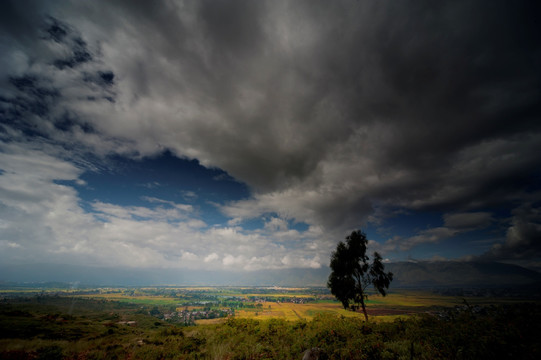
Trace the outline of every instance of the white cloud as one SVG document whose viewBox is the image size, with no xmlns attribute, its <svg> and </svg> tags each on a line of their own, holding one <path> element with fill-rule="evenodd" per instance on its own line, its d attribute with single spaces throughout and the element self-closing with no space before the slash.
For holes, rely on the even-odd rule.
<svg viewBox="0 0 541 360">
<path fill-rule="evenodd" d="M 211 253 L 204 258 L 204 262 L 206 263 L 213 262 L 219 259 L 219 258 L 218 254 L 214 253 Z"/>
<path fill-rule="evenodd" d="M 157 203 L 166 204 L 185 212 L 193 212 L 193 206 L 188 204 L 179 204 L 172 201 L 170 201 L 153 197 L 145 196 L 142 199 L 151 203 Z"/>
<path fill-rule="evenodd" d="M 198 196 L 195 192 L 191 191 L 181 191 L 182 195 L 185 200 L 188 201 L 194 200 L 198 198 Z"/>
<path fill-rule="evenodd" d="M 312 258 L 300 258 L 295 256 L 289 255 L 285 255 L 281 260 L 281 262 L 289 267 L 293 267 L 310 268 L 316 269 L 321 267 L 321 261 L 318 255 Z"/>
<path fill-rule="evenodd" d="M 174 209 L 159 207 L 153 209 L 140 206 L 130 206 L 126 207 L 97 201 L 91 204 L 94 210 L 107 218 L 114 217 L 126 219 L 134 219 L 141 218 L 145 220 L 168 220 L 173 221 L 186 220 L 187 218 L 184 212 L 187 210 L 183 207 L 179 207 L 183 210 L 181 211 L 178 210 L 179 206 L 175 205 Z M 191 206 L 189 206 L 188 211 L 191 211 Z"/>
<path fill-rule="evenodd" d="M 285 229 L 286 222 L 274 220 L 277 225 L 266 229 L 264 234 L 257 230 L 247 231 L 239 227 L 207 227 L 204 221 L 195 217 L 191 207 L 154 197 L 144 198 L 154 207 L 136 206 L 122 206 L 95 200 L 90 204 L 92 212 L 84 211 L 75 187 L 54 183 L 58 179 L 76 182 L 83 171 L 68 162 L 48 155 L 38 150 L 23 150 L 16 144 L 4 145 L 0 158 L 3 171 L 0 175 L 0 212 L 2 219 L 0 230 L 2 252 L 0 259 L 4 262 L 40 262 L 149 267 L 181 267 L 213 269 L 232 268 L 250 270 L 288 267 L 281 260 L 287 253 L 304 260 L 292 265 L 303 267 L 315 267 L 314 251 L 320 253 L 326 251 L 326 246 L 313 246 L 321 243 L 321 233 L 314 226 L 302 233 Z M 284 239 L 286 235 L 293 240 L 298 237 L 310 240 L 305 246 L 294 243 L 292 248 Z M 225 254 L 221 260 L 219 254 Z"/>
<path fill-rule="evenodd" d="M 288 222 L 283 219 L 278 218 L 276 217 L 272 217 L 265 223 L 264 227 L 266 230 L 275 231 L 279 230 L 280 231 L 287 231 L 288 227 Z"/>
<path fill-rule="evenodd" d="M 21 248 L 21 245 L 17 243 L 9 241 L 4 240 L 0 240 L 0 248 Z"/>
<path fill-rule="evenodd" d="M 225 254 L 225 255 L 222 261 L 225 266 L 240 266 L 244 265 L 247 261 L 245 257 L 241 255 L 235 256 L 234 256 L 230 254 Z"/>
<path fill-rule="evenodd" d="M 188 251 L 185 251 L 184 253 L 183 251 L 180 259 L 183 261 L 196 261 L 200 258 L 197 255 Z"/>
</svg>

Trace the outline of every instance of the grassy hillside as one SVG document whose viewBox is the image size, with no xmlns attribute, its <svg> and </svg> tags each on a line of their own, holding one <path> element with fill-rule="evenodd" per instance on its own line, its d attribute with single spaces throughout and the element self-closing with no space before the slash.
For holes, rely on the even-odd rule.
<svg viewBox="0 0 541 360">
<path fill-rule="evenodd" d="M 111 300 L 103 297 L 44 295 L 5 297 L 0 304 L 0 359 L 301 359 L 304 351 L 316 347 L 322 351 L 324 359 L 495 359 L 501 358 L 536 359 L 541 357 L 541 347 L 538 340 L 541 333 L 541 305 L 534 303 L 518 302 L 497 304 L 489 299 L 473 298 L 459 306 L 448 297 L 412 292 L 376 299 L 369 305 L 369 309 L 420 309 L 416 314 L 387 321 L 378 321 L 381 317 L 372 316 L 368 323 L 355 313 L 347 312 L 341 315 L 332 302 L 324 301 L 303 304 L 292 302 L 264 302 L 252 308 L 248 304 L 233 316 L 221 319 L 204 320 L 205 325 L 184 326 L 159 318 L 172 305 L 168 302 L 161 305 L 159 296 L 148 296 L 141 290 L 128 290 L 140 301 Z M 200 288 L 196 292 L 199 297 L 208 297 Z M 247 292 L 246 297 L 263 296 Z M 184 308 L 196 309 L 202 306 L 185 306 Z M 231 297 L 233 290 L 223 290 Z"/>
</svg>

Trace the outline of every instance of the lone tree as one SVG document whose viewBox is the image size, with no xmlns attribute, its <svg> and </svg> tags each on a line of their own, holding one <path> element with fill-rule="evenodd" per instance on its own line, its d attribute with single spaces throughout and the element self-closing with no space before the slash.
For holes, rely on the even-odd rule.
<svg viewBox="0 0 541 360">
<path fill-rule="evenodd" d="M 374 254 L 374 259 L 370 265 L 369 258 L 366 254 L 367 246 L 367 239 L 365 234 L 361 230 L 356 230 L 346 237 L 346 243 L 341 241 L 337 246 L 336 251 L 332 252 L 330 266 L 332 271 L 329 277 L 327 285 L 330 289 L 332 294 L 341 302 L 345 309 L 350 309 L 354 311 L 362 307 L 365 318 L 368 322 L 368 316 L 366 311 L 365 300 L 367 298 L 366 289 L 371 283 L 375 290 L 384 297 L 394 275 L 390 272 L 385 273 L 382 258 L 376 251 Z"/>
</svg>

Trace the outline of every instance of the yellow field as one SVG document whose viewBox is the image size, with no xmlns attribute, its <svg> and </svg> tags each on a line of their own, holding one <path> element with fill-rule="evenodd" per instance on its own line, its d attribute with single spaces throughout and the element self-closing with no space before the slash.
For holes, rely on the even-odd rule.
<svg viewBox="0 0 541 360">
<path fill-rule="evenodd" d="M 423 312 L 431 306 L 439 306 L 450 307 L 462 304 L 462 299 L 457 297 L 437 295 L 425 292 L 404 291 L 389 294 L 385 297 L 374 295 L 370 295 L 366 304 L 368 313 L 371 318 L 377 321 L 392 321 L 398 318 L 404 318 L 409 316 L 414 313 Z M 335 302 L 328 302 L 297 304 L 286 302 L 264 302 L 262 308 L 237 310 L 235 312 L 235 317 L 258 319 L 280 318 L 291 321 L 300 320 L 298 319 L 310 320 L 319 314 L 330 314 L 348 317 L 360 317 L 365 318 L 361 311 L 355 312 L 343 309 L 341 303 Z"/>
<path fill-rule="evenodd" d="M 291 321 L 302 320 L 310 320 L 318 314 L 326 313 L 331 314 L 347 316 L 359 316 L 362 314 L 344 310 L 340 304 L 336 303 L 316 303 L 300 304 L 290 303 L 264 302 L 262 308 L 258 309 L 253 309 L 235 310 L 235 317 L 245 318 L 260 319 L 280 318 Z"/>
</svg>

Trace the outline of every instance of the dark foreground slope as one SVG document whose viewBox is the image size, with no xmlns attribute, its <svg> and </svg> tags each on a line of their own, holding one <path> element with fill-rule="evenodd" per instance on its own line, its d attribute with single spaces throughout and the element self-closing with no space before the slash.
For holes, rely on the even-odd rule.
<svg viewBox="0 0 541 360">
<path fill-rule="evenodd" d="M 304 351 L 315 347 L 319 348 L 327 359 L 541 359 L 541 345 L 538 340 L 541 333 L 541 307 L 535 304 L 489 307 L 474 311 L 467 308 L 449 311 L 445 316 L 423 315 L 390 323 L 364 322 L 361 317 L 349 318 L 317 315 L 313 321 L 289 322 L 282 320 L 261 321 L 231 318 L 220 324 L 181 328 L 152 317 L 141 306 L 94 300 L 39 296 L 34 298 L 14 299 L 0 303 L 0 359 L 263 359 L 301 359 Z"/>
</svg>

